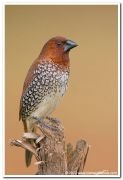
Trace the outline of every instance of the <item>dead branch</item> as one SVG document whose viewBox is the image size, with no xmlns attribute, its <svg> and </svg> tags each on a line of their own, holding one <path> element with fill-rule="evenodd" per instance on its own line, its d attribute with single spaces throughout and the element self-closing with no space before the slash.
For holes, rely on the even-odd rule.
<svg viewBox="0 0 123 180">
<path fill-rule="evenodd" d="M 60 122 L 54 121 L 49 121 L 46 126 L 39 124 L 35 125 L 40 129 L 41 133 L 40 134 L 30 133 L 24 133 L 22 137 L 22 140 L 14 140 L 16 139 L 11 140 L 11 145 L 12 145 L 26 149 L 32 152 L 36 159 L 35 165 L 39 166 L 38 167 L 38 170 L 36 174 L 37 175 L 63 175 L 67 174 L 72 175 L 78 175 L 83 172 L 89 149 L 89 145 L 87 144 L 85 140 L 80 139 L 82 140 L 77 141 L 75 149 L 73 149 L 73 147 L 70 143 L 65 146 L 64 129 Z M 33 145 L 31 144 L 26 140 L 31 139 L 34 141 Z"/>
</svg>

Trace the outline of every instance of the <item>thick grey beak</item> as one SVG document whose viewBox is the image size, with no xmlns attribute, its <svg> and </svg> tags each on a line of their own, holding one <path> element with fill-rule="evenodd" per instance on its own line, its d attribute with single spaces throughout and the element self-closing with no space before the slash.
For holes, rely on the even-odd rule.
<svg viewBox="0 0 123 180">
<path fill-rule="evenodd" d="M 66 52 L 75 47 L 78 46 L 76 43 L 70 40 L 67 40 L 64 47 L 64 52 Z"/>
</svg>

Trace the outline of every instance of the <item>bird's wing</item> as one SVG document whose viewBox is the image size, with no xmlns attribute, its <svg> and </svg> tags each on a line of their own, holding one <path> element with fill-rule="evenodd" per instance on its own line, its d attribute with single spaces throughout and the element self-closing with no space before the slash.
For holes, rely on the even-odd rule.
<svg viewBox="0 0 123 180">
<path fill-rule="evenodd" d="M 31 100 L 29 96 L 31 96 L 33 94 L 33 97 L 36 93 L 37 92 L 33 91 L 33 87 L 34 87 L 37 85 L 36 84 L 35 82 L 34 86 L 33 85 L 32 83 L 34 79 L 35 79 L 38 74 L 37 75 L 36 71 L 38 68 L 38 66 L 40 63 L 39 59 L 36 59 L 31 66 L 27 74 L 24 84 L 22 93 L 20 101 L 19 117 L 19 121 L 21 118 L 22 120 L 26 119 L 26 115 L 24 119 L 24 114 L 30 114 L 26 111 L 29 111 L 26 109 L 29 109 L 29 105 L 31 105 L 31 101 L 29 100 Z M 31 93 L 30 89 L 31 91 L 32 89 L 32 94 Z"/>
</svg>

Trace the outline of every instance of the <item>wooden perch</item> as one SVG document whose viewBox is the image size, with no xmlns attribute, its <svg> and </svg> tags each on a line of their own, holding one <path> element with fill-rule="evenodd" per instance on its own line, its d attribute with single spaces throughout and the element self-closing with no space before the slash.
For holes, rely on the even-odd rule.
<svg viewBox="0 0 123 180">
<path fill-rule="evenodd" d="M 27 149 L 32 152 L 35 157 L 37 161 L 37 162 L 34 164 L 38 166 L 38 170 L 36 174 L 37 175 L 78 175 L 82 173 L 83 172 L 88 153 L 89 149 L 89 145 L 87 144 L 85 140 L 80 139 L 82 140 L 77 141 L 75 149 L 73 149 L 73 147 L 70 143 L 65 146 L 64 130 L 63 127 L 60 122 L 50 122 L 49 120 L 49 124 L 47 121 L 48 126 L 44 126 L 40 124 L 36 125 L 38 129 L 39 128 L 41 132 L 40 134 L 30 133 L 24 133 L 22 140 L 14 140 L 16 139 L 11 140 L 11 145 L 13 145 Z M 32 145 L 26 140 L 28 139 L 33 139 L 34 141 L 33 145 Z"/>
</svg>

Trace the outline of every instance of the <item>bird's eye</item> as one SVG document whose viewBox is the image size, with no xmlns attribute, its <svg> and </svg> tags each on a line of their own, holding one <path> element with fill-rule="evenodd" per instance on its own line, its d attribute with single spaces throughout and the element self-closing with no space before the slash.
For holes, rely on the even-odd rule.
<svg viewBox="0 0 123 180">
<path fill-rule="evenodd" d="M 62 42 L 57 42 L 57 47 L 62 47 Z"/>
</svg>

